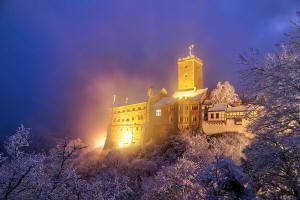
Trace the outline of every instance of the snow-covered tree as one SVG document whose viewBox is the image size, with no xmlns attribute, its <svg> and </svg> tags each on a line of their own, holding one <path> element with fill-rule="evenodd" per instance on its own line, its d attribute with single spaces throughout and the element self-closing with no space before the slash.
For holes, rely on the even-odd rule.
<svg viewBox="0 0 300 200">
<path fill-rule="evenodd" d="M 241 57 L 242 61 L 249 68 L 243 72 L 248 91 L 257 94 L 264 94 L 264 101 L 257 101 L 253 103 L 264 108 L 248 127 L 256 136 L 253 142 L 245 151 L 247 158 L 245 169 L 256 183 L 256 187 L 259 194 L 263 197 L 269 199 L 300 199 L 300 113 L 300 63 L 299 54 L 294 48 L 282 44 L 280 49 L 273 53 L 268 53 L 262 60 L 255 54 Z"/>
<path fill-rule="evenodd" d="M 101 193 L 99 190 L 100 181 L 96 181 L 92 184 L 82 178 L 77 172 L 76 166 L 72 162 L 74 158 L 84 146 L 83 146 L 77 142 L 70 142 L 66 140 L 50 153 L 50 155 L 28 153 L 25 148 L 29 146 L 29 138 L 30 130 L 21 125 L 17 130 L 15 134 L 7 138 L 7 142 L 5 144 L 5 148 L 7 153 L 7 157 L 0 157 L 0 199 L 102 199 Z"/>
<path fill-rule="evenodd" d="M 188 138 L 189 143 L 187 149 L 179 160 L 173 165 L 161 169 L 150 183 L 145 189 L 145 193 L 142 199 L 216 199 L 233 198 L 252 197 L 253 191 L 250 189 L 252 185 L 247 176 L 244 176 L 241 168 L 235 163 L 238 163 L 242 156 L 242 151 L 246 144 L 248 144 L 247 139 L 240 135 L 231 135 L 223 137 L 211 137 L 203 135 L 197 135 Z M 230 158 L 237 159 L 234 161 Z M 248 184 L 248 187 L 243 186 Z M 226 152 L 226 158 L 224 155 Z"/>
<path fill-rule="evenodd" d="M 5 144 L 5 148 L 7 152 L 8 158 L 4 160 L 2 158 L 2 164 L 0 167 L 0 199 L 9 199 L 14 196 L 15 196 L 22 191 L 26 190 L 26 185 L 30 183 L 31 179 L 30 175 L 33 169 L 36 165 L 37 157 L 33 155 L 24 152 L 24 147 L 28 147 L 29 143 L 28 141 L 30 129 L 26 128 L 22 125 L 19 126 L 15 134 L 7 138 L 7 142 Z"/>
<path fill-rule="evenodd" d="M 300 21 L 299 19 L 300 15 L 300 11 L 297 12 L 298 18 L 298 19 L 294 21 L 291 21 L 292 25 L 293 25 L 293 29 L 287 33 L 288 37 L 289 37 L 289 41 L 288 42 L 295 50 L 299 51 L 300 49 Z"/>
<path fill-rule="evenodd" d="M 238 100 L 238 96 L 235 92 L 235 88 L 227 81 L 226 80 L 224 84 L 223 85 L 220 81 L 219 83 L 218 81 L 217 88 L 212 91 L 211 96 L 212 101 L 216 104 L 217 103 L 226 103 L 231 104 L 237 101 Z"/>
<path fill-rule="evenodd" d="M 6 160 L 6 156 L 5 158 L 1 153 L 0 155 L 0 164 Z"/>
</svg>

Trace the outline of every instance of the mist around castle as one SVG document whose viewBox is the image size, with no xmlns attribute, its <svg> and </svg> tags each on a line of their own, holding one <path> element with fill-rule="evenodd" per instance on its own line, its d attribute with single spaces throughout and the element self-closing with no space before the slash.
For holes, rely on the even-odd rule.
<svg viewBox="0 0 300 200">
<path fill-rule="evenodd" d="M 300 12 L 296 20 L 291 22 L 291 27 L 284 37 L 286 39 L 275 44 L 273 50 L 266 52 L 251 49 L 246 52 L 240 52 L 238 60 L 240 67 L 239 74 L 241 93 L 237 92 L 234 85 L 228 81 L 219 81 L 212 90 L 205 86 L 203 71 L 208 67 L 199 55 L 194 54 L 194 49 L 198 48 L 197 44 L 186 47 L 186 54 L 177 60 L 177 88 L 175 92 L 170 92 L 164 87 L 159 88 L 145 87 L 144 99 L 137 102 L 132 101 L 130 96 L 125 99 L 119 99 L 117 94 L 111 97 L 111 104 L 107 107 L 108 117 L 107 134 L 103 148 L 94 148 L 84 143 L 80 138 L 76 139 L 61 138 L 52 148 L 46 150 L 31 148 L 31 128 L 20 124 L 15 133 L 7 137 L 3 143 L 3 149 L 0 153 L 0 199 L 56 199 L 146 200 L 228 199 L 288 199 L 293 200 L 300 199 L 300 22 Z"/>
</svg>

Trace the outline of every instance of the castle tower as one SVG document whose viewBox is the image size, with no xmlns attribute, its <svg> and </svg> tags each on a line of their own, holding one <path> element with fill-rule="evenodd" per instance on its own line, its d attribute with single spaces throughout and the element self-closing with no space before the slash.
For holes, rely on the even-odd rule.
<svg viewBox="0 0 300 200">
<path fill-rule="evenodd" d="M 188 48 L 190 49 L 189 56 L 182 58 L 178 59 L 178 90 L 188 90 L 196 88 L 197 89 L 203 89 L 203 64 L 202 60 L 193 55 L 193 51 L 194 45 L 192 45 Z"/>
</svg>

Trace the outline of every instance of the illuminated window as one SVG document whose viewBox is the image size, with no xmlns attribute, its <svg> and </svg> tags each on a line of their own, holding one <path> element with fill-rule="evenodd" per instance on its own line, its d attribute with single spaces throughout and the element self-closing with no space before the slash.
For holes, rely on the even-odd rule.
<svg viewBox="0 0 300 200">
<path fill-rule="evenodd" d="M 133 137 L 132 132 L 129 131 L 127 127 L 127 131 L 124 131 L 121 129 L 122 132 L 121 135 L 119 142 L 119 147 L 121 148 L 125 146 L 130 145 L 132 143 Z"/>
<path fill-rule="evenodd" d="M 161 113 L 161 109 L 156 109 L 156 116 L 161 116 L 162 112 Z"/>
</svg>

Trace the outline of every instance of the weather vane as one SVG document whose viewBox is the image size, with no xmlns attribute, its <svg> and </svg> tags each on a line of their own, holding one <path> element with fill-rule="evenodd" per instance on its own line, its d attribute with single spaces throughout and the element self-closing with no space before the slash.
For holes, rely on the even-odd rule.
<svg viewBox="0 0 300 200">
<path fill-rule="evenodd" d="M 190 56 L 193 56 L 193 51 L 192 51 L 194 47 L 194 44 L 193 44 L 189 46 L 189 50 L 191 50 L 189 52 Z"/>
</svg>

